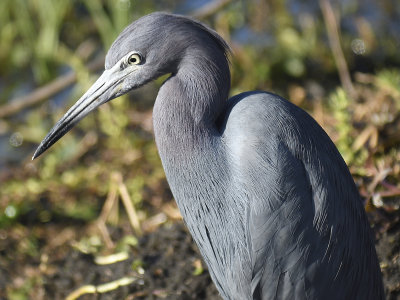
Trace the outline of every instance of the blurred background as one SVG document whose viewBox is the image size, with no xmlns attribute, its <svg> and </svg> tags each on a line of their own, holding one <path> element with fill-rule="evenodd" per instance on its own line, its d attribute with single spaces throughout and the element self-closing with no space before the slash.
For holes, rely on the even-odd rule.
<svg viewBox="0 0 400 300">
<path fill-rule="evenodd" d="M 100 1 L 84 0 L 4 0 L 0 4 L 0 299 L 110 299 L 219 299 L 197 250 L 185 229 L 165 179 L 152 134 L 152 106 L 163 78 L 129 94 L 104 105 L 90 115 L 41 157 L 32 162 L 30 156 L 52 126 L 95 80 L 103 69 L 105 53 L 122 29 L 135 19 L 155 11 L 165 11 L 193 16 L 213 28 L 226 39 L 232 48 L 232 95 L 249 90 L 265 90 L 280 94 L 309 112 L 328 133 L 344 157 L 359 188 L 374 232 L 388 299 L 400 299 L 400 163 L 400 2 L 396 0 L 324 0 L 316 1 L 294 0 L 277 1 L 269 0 L 174 0 L 168 1 L 104 0 Z"/>
</svg>

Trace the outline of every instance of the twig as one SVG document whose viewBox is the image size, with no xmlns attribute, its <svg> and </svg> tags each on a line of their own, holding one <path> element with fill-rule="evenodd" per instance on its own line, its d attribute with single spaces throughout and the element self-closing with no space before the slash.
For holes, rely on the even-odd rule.
<svg viewBox="0 0 400 300">
<path fill-rule="evenodd" d="M 132 203 L 132 201 L 125 184 L 123 183 L 122 176 L 120 173 L 119 176 L 118 190 L 121 197 L 122 202 L 124 205 L 130 222 L 132 227 L 137 235 L 141 235 L 142 233 L 138 216 L 137 215 L 136 211 Z"/>
<path fill-rule="evenodd" d="M 208 17 L 215 13 L 217 11 L 221 9 L 229 3 L 232 1 L 230 0 L 216 0 L 204 5 L 190 14 L 190 16 L 191 16 L 198 19 L 203 19 Z"/>
<path fill-rule="evenodd" d="M 118 190 L 117 187 L 117 180 L 120 176 L 113 172 L 110 177 L 111 178 L 110 183 L 110 188 L 105 202 L 102 209 L 101 213 L 99 217 L 103 222 L 106 222 L 109 216 L 112 209 L 118 200 L 117 195 Z"/>
<path fill-rule="evenodd" d="M 373 193 L 380 182 L 381 182 L 389 175 L 392 170 L 391 168 L 387 168 L 379 170 L 378 171 L 375 175 L 372 181 L 367 187 L 367 191 L 371 193 Z"/>
<path fill-rule="evenodd" d="M 397 190 L 390 190 L 382 191 L 378 193 L 381 197 L 389 197 L 400 196 L 400 189 L 395 189 Z"/>
<path fill-rule="evenodd" d="M 350 97 L 354 98 L 355 94 L 355 90 L 353 85 L 351 79 L 347 64 L 341 47 L 339 34 L 336 20 L 331 4 L 329 0 L 319 0 L 319 2 L 322 12 L 327 31 L 328 37 L 332 52 L 338 71 L 341 83 L 346 91 Z"/>
<path fill-rule="evenodd" d="M 114 171 L 111 175 L 110 188 L 105 202 L 103 206 L 99 217 L 98 218 L 96 223 L 105 242 L 108 249 L 115 247 L 112 240 L 106 225 L 106 222 L 109 217 L 111 212 L 113 208 L 118 205 L 118 190 L 117 181 L 120 177 Z"/>
<path fill-rule="evenodd" d="M 121 197 L 121 199 L 125 207 L 130 222 L 132 227 L 136 233 L 137 235 L 141 235 L 141 230 L 139 220 L 137 215 L 136 210 L 135 210 L 125 184 L 121 182 L 119 186 L 119 190 Z"/>
<path fill-rule="evenodd" d="M 97 227 L 98 227 L 101 234 L 103 238 L 107 248 L 110 249 L 114 247 L 115 245 L 111 238 L 111 237 L 105 223 L 102 219 L 99 219 L 96 223 Z"/>
<path fill-rule="evenodd" d="M 72 71 L 64 75 L 60 76 L 46 85 L 39 88 L 27 95 L 10 100 L 9 103 L 4 105 L 0 107 L 0 118 L 8 117 L 19 112 L 24 109 L 37 104 L 52 96 L 61 91 L 72 84 L 76 82 L 77 78 L 76 73 Z M 92 72 L 97 70 L 101 68 L 104 64 L 104 57 L 102 56 L 97 58 L 87 65 L 88 70 Z"/>
</svg>

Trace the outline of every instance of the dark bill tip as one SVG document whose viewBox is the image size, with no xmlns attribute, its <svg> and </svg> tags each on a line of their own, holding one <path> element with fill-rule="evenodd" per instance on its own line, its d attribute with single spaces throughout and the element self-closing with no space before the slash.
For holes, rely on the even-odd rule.
<svg viewBox="0 0 400 300">
<path fill-rule="evenodd" d="M 32 161 L 33 160 L 42 154 L 68 132 L 79 120 L 80 119 L 76 119 L 69 122 L 65 120 L 65 115 L 51 130 L 46 136 L 40 144 L 34 153 L 32 157 Z"/>
<path fill-rule="evenodd" d="M 33 160 L 42 154 L 45 150 L 44 150 L 39 146 L 34 153 L 32 157 L 32 161 Z"/>
<path fill-rule="evenodd" d="M 115 96 L 115 91 L 114 89 L 117 83 L 121 81 L 121 75 L 117 72 L 119 69 L 119 65 L 117 65 L 112 69 L 106 70 L 92 86 L 67 112 L 54 126 L 40 144 L 33 155 L 32 160 L 36 158 L 42 154 L 62 137 L 83 118 L 90 112 L 102 104 L 114 98 Z"/>
</svg>

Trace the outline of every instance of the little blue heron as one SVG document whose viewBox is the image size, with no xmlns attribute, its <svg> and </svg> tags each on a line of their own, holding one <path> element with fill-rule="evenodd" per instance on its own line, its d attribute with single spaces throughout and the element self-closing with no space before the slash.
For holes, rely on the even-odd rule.
<svg viewBox="0 0 400 300">
<path fill-rule="evenodd" d="M 104 72 L 94 84 L 51 130 L 37 149 L 33 157 L 37 157 L 59 139 L 81 119 L 100 105 L 165 74 L 171 74 L 160 89 L 154 105 L 153 120 L 155 139 L 168 182 L 187 226 L 198 246 L 221 296 L 225 299 L 384 299 L 384 293 L 380 270 L 372 236 L 362 202 L 348 168 L 331 140 L 323 130 L 307 113 L 279 96 L 265 92 L 246 92 L 227 99 L 230 88 L 229 47 L 217 33 L 204 25 L 187 17 L 164 13 L 153 13 L 137 20 L 124 29 L 107 53 Z"/>
</svg>

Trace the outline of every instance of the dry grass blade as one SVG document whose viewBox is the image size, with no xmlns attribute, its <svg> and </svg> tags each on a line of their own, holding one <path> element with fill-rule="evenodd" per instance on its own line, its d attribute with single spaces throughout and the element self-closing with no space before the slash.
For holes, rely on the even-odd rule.
<svg viewBox="0 0 400 300">
<path fill-rule="evenodd" d="M 125 184 L 123 183 L 121 174 L 118 174 L 118 182 L 119 180 L 118 189 L 119 193 L 121 197 L 122 202 L 124 205 L 131 225 L 136 234 L 140 236 L 142 233 L 138 216 L 134 207 L 132 203 L 132 201 Z"/>
<path fill-rule="evenodd" d="M 323 16 L 326 26 L 329 40 L 336 65 L 338 69 L 340 79 L 343 86 L 348 94 L 354 99 L 355 94 L 355 90 L 353 85 L 351 79 L 348 67 L 341 47 L 340 40 L 337 23 L 331 4 L 329 0 L 321 0 L 319 1 Z"/>
</svg>

